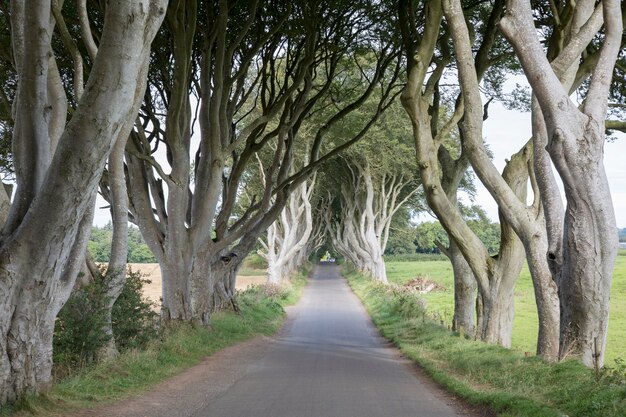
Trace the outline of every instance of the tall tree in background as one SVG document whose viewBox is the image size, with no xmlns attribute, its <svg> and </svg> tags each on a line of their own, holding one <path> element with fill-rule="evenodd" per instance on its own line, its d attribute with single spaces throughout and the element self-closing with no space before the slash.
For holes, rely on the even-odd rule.
<svg viewBox="0 0 626 417">
<path fill-rule="evenodd" d="M 391 224 L 394 216 L 420 189 L 411 161 L 410 128 L 402 118 L 402 110 L 396 102 L 384 116 L 380 123 L 371 130 L 367 138 L 357 145 L 340 160 L 336 161 L 333 178 L 324 185 L 328 192 L 336 201 L 337 210 L 334 217 L 327 216 L 328 233 L 332 236 L 333 247 L 346 258 L 351 260 L 361 271 L 382 282 L 387 282 L 385 265 L 383 257 L 388 241 Z"/>
<path fill-rule="evenodd" d="M 291 192 L 285 205 L 276 221 L 268 227 L 266 240 L 259 239 L 263 249 L 257 252 L 268 261 L 268 283 L 280 284 L 296 272 L 308 258 L 309 242 L 316 237 L 314 232 L 312 196 L 315 190 L 316 176 L 314 175 L 310 181 L 303 182 Z"/>
<path fill-rule="evenodd" d="M 81 266 L 92 221 L 91 212 L 96 189 L 109 152 L 119 137 L 128 136 L 144 91 L 150 46 L 164 15 L 166 2 L 157 0 L 109 1 L 98 51 L 82 95 L 70 120 L 66 123 L 68 100 L 51 48 L 55 19 L 51 14 L 52 1 L 38 0 L 30 2 L 11 1 L 10 16 L 13 58 L 18 77 L 17 94 L 14 105 L 13 152 L 17 186 L 16 195 L 0 238 L 0 403 L 40 390 L 51 384 L 52 338 L 55 317 L 69 295 Z"/>
<path fill-rule="evenodd" d="M 484 244 L 490 254 L 497 255 L 500 245 L 500 225 L 492 221 L 480 206 L 473 205 L 468 207 L 461 204 L 461 212 L 468 225 Z M 435 252 L 438 248 L 441 252 L 445 252 L 448 245 L 448 237 L 440 223 L 437 221 L 420 223 L 416 228 L 416 235 L 415 240 L 417 245 L 418 251 L 425 252 Z"/>
</svg>

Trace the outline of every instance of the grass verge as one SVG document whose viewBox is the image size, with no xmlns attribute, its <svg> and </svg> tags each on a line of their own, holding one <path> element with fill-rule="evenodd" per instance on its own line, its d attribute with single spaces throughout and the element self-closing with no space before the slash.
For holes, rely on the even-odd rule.
<svg viewBox="0 0 626 417">
<path fill-rule="evenodd" d="M 369 312 L 374 322 L 384 335 L 401 349 L 405 355 L 420 365 L 438 382 L 449 390 L 476 405 L 488 406 L 503 417 L 613 417 L 626 416 L 626 367 L 620 365 L 597 374 L 575 361 L 550 364 L 537 357 L 527 356 L 520 352 L 462 338 L 432 321 L 426 313 L 423 302 L 409 290 L 396 286 L 389 286 L 376 283 L 344 267 L 344 275 Z"/>
<path fill-rule="evenodd" d="M 454 305 L 454 287 L 452 266 L 448 259 L 441 255 L 439 261 L 434 260 L 426 261 L 395 261 L 386 259 L 387 276 L 390 282 L 401 285 L 416 277 L 424 277 L 441 285 L 442 289 L 430 292 L 421 296 L 427 301 L 429 313 L 437 316 L 449 325 L 452 321 Z M 611 293 L 609 328 L 607 342 L 605 360 L 609 366 L 617 366 L 620 359 L 626 359 L 626 301 L 626 251 L 622 250 L 615 263 Z M 523 352 L 534 352 L 536 348 L 538 329 L 538 318 L 533 286 L 528 267 L 524 266 L 517 281 L 515 289 L 515 316 L 513 326 L 512 347 Z"/>
<path fill-rule="evenodd" d="M 164 331 L 158 340 L 151 342 L 147 349 L 141 351 L 133 350 L 123 353 L 116 360 L 99 364 L 81 371 L 75 375 L 58 382 L 46 393 L 38 396 L 28 397 L 17 403 L 0 407 L 0 416 L 47 416 L 116 401 L 145 390 L 169 377 L 197 364 L 203 359 L 221 349 L 260 335 L 272 335 L 279 329 L 285 318 L 284 306 L 293 304 L 298 300 L 307 279 L 310 268 L 306 268 L 283 287 L 253 286 L 239 293 L 238 299 L 241 310 L 240 316 L 229 311 L 213 314 L 210 329 L 179 324 Z"/>
</svg>

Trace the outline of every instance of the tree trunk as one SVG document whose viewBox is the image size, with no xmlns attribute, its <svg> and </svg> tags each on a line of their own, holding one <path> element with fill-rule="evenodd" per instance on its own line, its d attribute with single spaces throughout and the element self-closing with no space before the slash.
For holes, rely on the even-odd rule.
<svg viewBox="0 0 626 417">
<path fill-rule="evenodd" d="M 547 59 L 533 24 L 533 17 L 530 5 L 523 1 L 509 0 L 506 14 L 500 24 L 501 30 L 513 46 L 541 108 L 549 141 L 547 148 L 564 185 L 567 202 L 563 241 L 563 261 L 559 285 L 561 309 L 561 336 L 559 353 L 561 357 L 578 356 L 586 365 L 599 367 L 603 365 L 608 323 L 609 297 L 614 263 L 617 252 L 617 240 L 615 219 L 609 187 L 603 165 L 604 125 L 611 78 L 621 43 L 622 25 L 620 1 L 606 0 L 601 3 L 605 25 L 603 42 L 599 58 L 590 82 L 587 95 L 581 108 L 571 101 L 559 78 L 580 56 L 596 34 L 598 26 L 590 24 L 583 27 L 582 22 L 588 19 L 591 23 L 599 21 L 598 13 L 592 13 L 594 2 L 577 2 L 574 12 L 581 15 L 580 32 L 573 34 L 577 42 L 570 41 L 565 50 L 551 64 Z"/>
<path fill-rule="evenodd" d="M 22 58 L 17 52 L 19 78 L 16 128 L 13 139 L 18 179 L 19 204 L 13 205 L 2 235 L 0 251 L 0 398 L 0 404 L 46 388 L 51 380 L 52 352 L 52 337 L 56 315 L 67 299 L 82 265 L 93 216 L 93 203 L 100 175 L 115 139 L 121 135 L 128 135 L 144 89 L 150 45 L 162 18 L 164 3 L 153 0 L 147 8 L 145 2 L 132 1 L 122 2 L 112 1 L 107 9 L 99 53 L 93 65 L 85 91 L 50 158 L 51 138 L 47 129 L 47 64 L 51 44 L 50 15 L 50 1 L 29 2 L 29 13 L 12 15 L 12 35 L 26 38 Z M 18 38 L 14 45 L 21 44 Z"/>
<path fill-rule="evenodd" d="M 182 251 L 170 254 L 159 261 L 162 277 L 162 296 L 161 317 L 165 322 L 172 321 L 189 321 L 192 319 L 191 302 L 191 284 L 190 279 L 194 265 L 192 254 L 185 251 Z"/>
<path fill-rule="evenodd" d="M 268 253 L 267 260 L 268 265 L 267 272 L 267 282 L 271 284 L 278 285 L 282 283 L 283 276 L 282 274 L 280 262 L 277 258 L 276 254 Z"/>
<path fill-rule="evenodd" d="M 498 261 L 490 271 L 488 288 L 481 289 L 483 306 L 482 340 L 509 348 L 511 345 L 512 329 L 514 314 L 514 294 L 515 286 L 524 262 L 524 249 L 521 241 L 512 228 L 506 221 L 500 211 L 501 237 L 500 253 L 498 255 Z M 505 177 L 507 172 L 505 167 Z"/>
<path fill-rule="evenodd" d="M 532 147 L 530 142 L 525 145 L 521 151 L 512 156 L 501 177 L 491 161 L 483 144 L 482 133 L 483 114 L 477 75 L 475 69 L 471 42 L 460 2 L 453 0 L 446 4 L 445 14 L 450 25 L 456 51 L 457 61 L 466 110 L 461 127 L 468 155 L 477 174 L 498 204 L 501 216 L 506 219 L 507 228 L 512 228 L 522 240 L 526 249 L 528 263 L 533 281 L 540 318 L 540 329 L 538 341 L 538 353 L 552 360 L 556 359 L 557 333 L 553 327 L 552 332 L 547 326 L 557 324 L 553 321 L 558 315 L 558 307 L 555 301 L 557 297 L 556 290 L 546 259 L 542 256 L 538 256 L 537 245 L 542 250 L 547 250 L 547 238 L 540 203 L 540 195 L 532 170 Z M 534 193 L 534 203 L 530 206 L 526 206 L 527 183 L 530 175 Z M 489 308 L 489 300 L 485 300 L 485 309 Z"/>
<path fill-rule="evenodd" d="M 124 152 L 128 136 L 118 138 L 109 158 L 109 167 L 108 172 L 112 203 L 111 210 L 113 229 L 111 250 L 108 267 L 104 278 L 107 290 L 106 322 L 104 331 L 108 338 L 107 343 L 99 353 L 100 359 L 107 360 L 115 357 L 119 354 L 114 337 L 112 323 L 112 308 L 123 290 L 126 277 L 126 273 L 128 250 L 128 197 L 124 167 Z"/>
<path fill-rule="evenodd" d="M 220 257 L 213 260 L 211 267 L 211 273 L 213 277 L 212 310 L 218 311 L 232 308 L 235 312 L 239 313 L 239 307 L 236 298 L 236 273 L 243 260 L 238 257 L 225 260 Z"/>
<path fill-rule="evenodd" d="M 301 260 L 307 257 L 301 254 L 308 249 L 307 244 L 311 236 L 313 229 L 312 209 L 310 200 L 315 182 L 315 177 L 310 183 L 306 181 L 290 194 L 287 202 L 280 215 L 267 231 L 267 243 L 260 241 L 266 251 L 257 252 L 266 259 L 268 264 L 268 283 L 280 284 L 291 275 L 302 265 Z"/>
<path fill-rule="evenodd" d="M 568 145 L 558 137 L 554 138 L 550 151 L 565 182 L 565 189 L 568 202 L 565 217 L 563 248 L 564 252 L 561 278 L 559 287 L 561 303 L 561 339 L 560 354 L 562 358 L 572 355 L 579 356 L 587 366 L 603 366 L 608 325 L 610 292 L 615 259 L 617 255 L 617 240 L 615 216 L 607 178 L 601 163 L 604 134 L 603 127 L 590 122 L 586 127 L 583 134 L 574 138 L 568 138 Z M 576 148 L 570 147 L 573 143 L 577 144 Z"/>
<path fill-rule="evenodd" d="M 189 295 L 191 310 L 191 322 L 203 326 L 208 326 L 210 323 L 210 314 L 214 311 L 212 301 L 214 290 L 215 275 L 212 266 L 212 258 L 207 249 L 203 247 L 194 259 L 192 272 L 189 280 L 190 284 L 190 291 Z"/>
<path fill-rule="evenodd" d="M 409 70 L 407 84 L 401 96 L 403 106 L 411 119 L 416 148 L 416 155 L 428 203 L 446 231 L 451 242 L 467 261 L 479 288 L 476 304 L 477 335 L 482 336 L 481 331 L 493 315 L 500 315 L 499 311 L 487 312 L 485 306 L 493 305 L 490 294 L 497 292 L 493 285 L 499 285 L 498 270 L 510 264 L 518 265 L 517 251 L 505 246 L 509 244 L 518 245 L 512 241 L 500 247 L 501 255 L 496 259 L 492 259 L 484 246 L 465 223 L 457 207 L 456 191 L 468 164 L 465 146 L 461 148 L 457 159 L 453 158 L 449 150 L 442 146 L 454 126 L 462 120 L 466 107 L 462 100 L 458 100 L 452 116 L 446 121 L 439 120 L 439 84 L 445 69 L 451 62 L 453 58 L 448 47 L 440 47 L 441 55 L 434 59 L 434 52 L 440 39 L 449 40 L 450 28 L 446 28 L 446 36 L 441 36 L 441 22 L 443 15 L 442 2 L 431 2 L 423 9 L 426 14 L 425 25 L 418 35 L 415 25 L 415 11 L 407 1 L 400 5 L 401 14 L 399 22 L 406 50 Z M 476 54 L 475 72 L 482 76 L 491 64 L 490 52 L 497 35 L 496 23 L 499 19 L 504 5 L 502 1 L 496 1 L 482 31 L 482 43 Z M 463 272 L 465 267 L 453 260 L 455 266 L 455 289 L 461 293 L 455 294 L 455 321 L 464 318 L 465 323 L 471 323 L 472 304 L 468 298 L 469 276 Z M 456 248 L 451 247 L 453 255 Z"/>
<path fill-rule="evenodd" d="M 58 313 L 70 294 L 75 280 L 84 262 L 84 257 L 93 219 L 93 207 L 88 209 L 83 219 L 79 224 L 74 246 L 65 247 L 61 254 L 63 258 L 68 260 L 63 271 L 54 263 L 45 262 L 45 257 L 51 253 L 45 248 L 39 247 L 39 253 L 44 262 L 34 262 L 33 255 L 37 252 L 26 246 L 19 245 L 14 249 L 5 252 L 0 259 L 0 265 L 10 265 L 12 271 L 2 277 L 7 283 L 20 282 L 23 288 L 19 295 L 15 294 L 0 304 L 0 326 L 4 337 L 0 338 L 0 403 L 12 401 L 25 395 L 47 389 L 52 381 L 52 340 L 55 320 Z M 43 278 L 57 275 L 57 281 Z M 95 204 L 95 198 L 90 198 L 91 205 Z"/>
<path fill-rule="evenodd" d="M 556 282 L 554 280 L 547 261 L 546 256 L 548 248 L 547 238 L 545 233 L 538 233 L 524 241 L 527 261 L 532 278 L 538 314 L 539 327 L 536 353 L 550 361 L 558 360 L 559 338 L 559 319 L 560 313 L 559 300 Z"/>
<path fill-rule="evenodd" d="M 514 286 L 507 282 L 506 284 L 494 286 L 492 291 L 489 297 L 483 298 L 483 309 L 484 319 L 482 323 L 483 327 L 481 330 L 481 340 L 488 343 L 500 345 L 507 348 L 511 347 L 513 321 L 514 319 Z"/>
<path fill-rule="evenodd" d="M 462 327 L 467 334 L 474 334 L 475 330 L 474 319 L 474 313 L 476 308 L 477 284 L 470 267 L 459 248 L 453 239 L 449 239 L 449 247 L 445 248 L 442 244 L 439 249 L 449 258 L 452 265 L 454 280 L 454 314 L 452 326 L 454 330 L 458 330 Z M 441 182 L 442 189 L 451 203 L 458 208 L 458 190 L 461 182 L 468 168 L 469 162 L 463 151 L 459 158 L 454 160 L 445 148 L 440 148 L 438 155 L 442 173 Z"/>
<path fill-rule="evenodd" d="M 458 330 L 462 327 L 467 334 L 474 334 L 475 329 L 474 324 L 474 316 L 477 284 L 473 274 L 467 262 L 455 243 L 451 239 L 447 254 L 452 264 L 454 279 L 454 306 L 453 329 Z"/>
</svg>

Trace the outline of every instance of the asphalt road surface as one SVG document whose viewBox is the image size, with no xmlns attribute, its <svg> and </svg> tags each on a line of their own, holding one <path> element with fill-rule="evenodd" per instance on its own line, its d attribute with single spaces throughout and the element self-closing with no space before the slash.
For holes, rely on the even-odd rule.
<svg viewBox="0 0 626 417">
<path fill-rule="evenodd" d="M 275 417 L 454 417 L 484 415 L 468 408 L 432 383 L 380 336 L 363 307 L 333 264 L 323 264 L 318 266 L 299 303 L 289 311 L 289 320 L 275 338 L 260 338 L 219 352 L 199 365 L 161 384 L 149 392 L 114 405 L 80 412 L 80 416 L 112 416 Z"/>
<path fill-rule="evenodd" d="M 389 347 L 372 326 L 367 313 L 341 277 L 335 265 L 322 264 L 318 266 L 309 287 L 305 290 L 294 318 L 259 363 L 250 368 L 248 373 L 222 395 L 195 413 L 193 417 L 242 417 L 246 416 L 269 417 L 375 417 L 392 416 L 449 417 L 460 415 L 420 383 L 410 366 L 400 359 L 396 350 Z"/>
</svg>

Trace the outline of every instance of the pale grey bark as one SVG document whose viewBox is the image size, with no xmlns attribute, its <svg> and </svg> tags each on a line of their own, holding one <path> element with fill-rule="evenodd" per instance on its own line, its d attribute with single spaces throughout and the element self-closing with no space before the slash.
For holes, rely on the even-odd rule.
<svg viewBox="0 0 626 417">
<path fill-rule="evenodd" d="M 449 258 L 453 268 L 454 284 L 454 307 L 452 328 L 457 331 L 463 327 L 463 331 L 470 335 L 475 333 L 474 315 L 477 286 L 476 280 L 468 264 L 458 246 L 453 239 L 449 239 L 449 245 L 446 249 L 440 242 L 435 242 L 440 250 Z M 438 154 L 438 159 L 441 166 L 441 186 L 449 201 L 454 205 L 458 205 L 457 194 L 461 182 L 467 170 L 469 162 L 463 151 L 457 159 L 453 159 L 446 147 L 440 147 Z"/>
<path fill-rule="evenodd" d="M 539 334 L 537 346 L 537 353 L 550 360 L 556 360 L 558 356 L 558 332 L 559 310 L 557 288 L 549 269 L 545 255 L 548 243 L 540 200 L 540 195 L 533 178 L 534 201 L 530 206 L 526 206 L 526 191 L 528 178 L 532 176 L 532 143 L 528 142 L 521 151 L 512 157 L 501 177 L 492 162 L 483 144 L 482 128 L 483 116 L 478 80 L 475 69 L 471 42 L 460 2 L 456 0 L 448 0 L 444 4 L 446 18 L 451 28 L 457 59 L 457 63 L 466 111 L 461 127 L 463 134 L 464 144 L 475 171 L 498 204 L 500 212 L 523 242 L 535 290 L 535 295 L 539 316 Z M 514 300 L 510 299 L 503 300 L 504 305 Z"/>
<path fill-rule="evenodd" d="M 457 158 L 453 158 L 450 151 L 442 144 L 464 115 L 464 102 L 458 99 L 453 114 L 443 123 L 439 121 L 439 82 L 446 67 L 451 63 L 452 55 L 447 43 L 449 37 L 448 28 L 441 37 L 440 30 L 442 15 L 442 3 L 438 2 L 429 2 L 426 12 L 424 35 L 417 35 L 418 31 L 412 17 L 416 13 L 408 1 L 401 5 L 401 11 L 406 9 L 408 16 L 401 15 L 401 29 L 409 60 L 409 83 L 403 94 L 403 104 L 412 120 L 418 158 L 422 174 L 428 177 L 429 185 L 424 187 L 427 199 L 432 210 L 441 221 L 443 216 L 449 219 L 454 217 L 462 221 L 457 209 L 456 190 L 468 164 L 466 151 L 461 149 Z M 468 267 L 460 257 L 462 242 L 454 242 L 459 237 L 449 234 L 451 245 L 450 250 L 442 248 L 451 258 L 455 276 L 455 301 L 454 326 L 462 326 L 466 329 L 472 329 L 474 304 L 472 297 L 476 287 L 475 278 L 467 271 Z M 504 1 L 496 1 L 482 32 L 482 42 L 476 54 L 475 67 L 477 73 L 481 78 L 493 62 L 490 51 L 495 42 L 497 31 L 496 24 L 500 17 L 504 6 Z M 481 329 L 484 321 L 480 316 L 483 310 L 479 294 L 477 313 L 478 328 Z M 433 51 L 441 39 L 440 55 L 434 58 Z M 435 193 L 447 196 L 448 202 L 438 198 L 431 198 Z"/>
<path fill-rule="evenodd" d="M 561 10 L 557 17 L 560 24 L 555 27 L 547 52 L 548 58 L 553 61 L 552 66 L 563 87 L 572 93 L 590 75 L 593 68 L 597 63 L 599 52 L 584 56 L 579 60 L 582 50 L 601 27 L 603 21 L 600 8 L 593 10 L 593 1 L 580 2 L 576 5 L 569 5 Z M 560 275 L 562 270 L 563 246 L 564 207 L 554 174 L 553 167 L 547 148 L 549 142 L 546 124 L 538 100 L 533 96 L 532 107 L 532 125 L 534 149 L 534 164 L 535 174 L 542 197 L 542 203 L 545 215 L 548 244 L 548 250 L 546 254 L 550 270 L 556 282 L 560 282 Z M 557 9 L 552 12 L 557 13 Z"/>
<path fill-rule="evenodd" d="M 65 20 L 61 12 L 62 1 L 56 0 L 51 0 L 52 9 L 52 13 L 62 41 L 65 47 L 70 54 L 74 64 L 73 85 L 76 102 L 78 101 L 82 95 L 84 90 L 84 81 L 83 58 L 77 46 L 73 40 L 66 25 Z"/>
<path fill-rule="evenodd" d="M 613 69 L 620 46 L 622 27 L 620 2 L 612 0 L 606 0 L 601 3 L 605 24 L 605 34 L 599 60 L 591 79 L 588 94 L 581 110 L 572 102 L 558 77 L 558 65 L 568 68 L 586 46 L 586 42 L 574 42 L 585 37 L 585 32 L 592 27 L 598 13 L 592 13 L 589 20 L 567 46 L 573 53 L 565 54 L 550 65 L 544 53 L 534 28 L 530 6 L 522 1 L 508 1 L 508 11 L 501 24 L 501 29 L 514 48 L 539 103 L 546 126 L 549 153 L 564 183 L 567 202 L 563 238 L 563 256 L 559 286 L 561 310 L 561 326 L 560 357 L 577 356 L 588 366 L 602 366 L 604 362 L 610 288 L 617 247 L 616 225 L 611 196 L 603 165 L 604 123 L 606 116 L 608 94 Z M 584 1 L 579 6 L 591 9 Z"/>
<path fill-rule="evenodd" d="M 402 103 L 411 120 L 416 147 L 417 160 L 428 204 L 435 213 L 451 240 L 455 241 L 468 263 L 477 281 L 479 293 L 477 317 L 477 335 L 481 340 L 510 347 L 513 311 L 512 293 L 523 262 L 523 248 L 519 240 L 505 220 L 501 218 L 501 240 L 500 253 L 495 259 L 490 256 L 482 243 L 464 221 L 455 204 L 451 201 L 443 190 L 440 175 L 439 151 L 448 132 L 444 129 L 438 132 L 433 132 L 429 112 L 429 108 L 436 84 L 447 62 L 436 61 L 437 68 L 427 80 L 429 66 L 439 35 L 439 27 L 443 16 L 442 3 L 434 2 L 429 4 L 426 28 L 414 56 L 415 64 L 410 68 L 407 86 L 402 95 Z M 467 109 L 460 102 L 447 126 L 456 124 Z M 481 50 L 489 50 L 488 41 Z M 482 107 L 472 111 L 480 111 L 482 121 Z"/>
<path fill-rule="evenodd" d="M 474 313 L 477 287 L 476 280 L 469 266 L 462 253 L 454 241 L 450 239 L 450 243 L 445 252 L 446 256 L 450 259 L 452 266 L 454 278 L 454 296 L 453 329 L 458 331 L 462 328 L 465 333 L 471 335 L 475 333 Z"/>
<path fill-rule="evenodd" d="M 77 11 L 79 19 L 82 38 L 83 43 L 87 50 L 89 56 L 93 61 L 97 54 L 97 47 L 92 34 L 91 29 L 90 22 L 88 17 L 87 6 L 87 0 L 77 0 Z"/>
<path fill-rule="evenodd" d="M 9 212 L 11 204 L 11 199 L 12 187 L 8 184 L 2 183 L 0 186 L 0 225 L 4 225 L 8 217 Z"/>
<path fill-rule="evenodd" d="M 165 1 L 111 1 L 107 11 L 99 54 L 93 66 L 84 94 L 52 153 L 51 148 L 52 139 L 48 125 L 49 53 L 51 45 L 50 17 L 50 1 L 38 0 L 28 4 L 28 13 L 18 12 L 25 5 L 19 1 L 12 1 L 12 23 L 19 79 L 18 94 L 15 107 L 14 151 L 18 191 L 2 234 L 0 267 L 0 404 L 45 388 L 51 382 L 52 336 L 56 315 L 69 296 L 77 275 L 83 265 L 85 249 L 91 226 L 96 188 L 114 139 L 129 132 L 143 92 L 150 45 L 164 13 Z"/>
<path fill-rule="evenodd" d="M 109 157 L 108 166 L 108 180 L 111 197 L 111 214 L 113 227 L 112 242 L 109 261 L 106 271 L 105 280 L 107 301 L 105 333 L 108 337 L 107 345 L 101 350 L 99 356 L 103 359 L 109 359 L 117 356 L 118 352 L 112 326 L 112 309 L 123 290 L 126 277 L 128 250 L 128 209 L 129 205 L 124 167 L 124 155 L 128 135 L 117 139 Z"/>
<path fill-rule="evenodd" d="M 394 214 L 417 192 L 417 188 L 411 189 L 412 178 L 405 178 L 401 173 L 385 172 L 380 172 L 375 175 L 366 158 L 346 158 L 346 168 L 349 175 L 342 179 L 341 184 L 340 202 L 342 209 L 340 218 L 335 220 L 328 218 L 329 225 L 328 229 L 331 234 L 334 247 L 346 258 L 351 260 L 360 271 L 381 282 L 387 282 L 386 270 L 383 256 L 388 237 L 390 225 Z"/>
<path fill-rule="evenodd" d="M 259 240 L 265 250 L 257 252 L 268 261 L 268 283 L 281 284 L 297 271 L 302 265 L 303 260 L 307 259 L 308 244 L 314 230 L 311 199 L 315 184 L 315 177 L 309 182 L 305 182 L 289 195 L 288 202 L 278 218 L 267 230 L 267 241 Z"/>
</svg>

